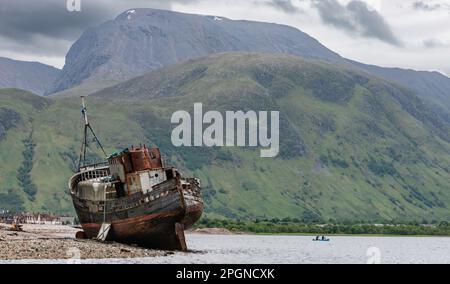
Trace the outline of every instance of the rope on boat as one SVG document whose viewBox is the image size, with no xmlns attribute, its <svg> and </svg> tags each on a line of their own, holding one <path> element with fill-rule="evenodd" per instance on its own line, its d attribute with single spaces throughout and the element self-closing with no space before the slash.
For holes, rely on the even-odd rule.
<svg viewBox="0 0 450 284">
<path fill-rule="evenodd" d="M 78 172 L 81 168 L 81 165 L 85 166 L 86 164 L 86 154 L 88 146 L 88 141 L 87 139 L 88 131 L 89 129 L 94 138 L 93 140 L 102 151 L 106 159 L 108 156 L 103 146 L 92 128 L 88 119 L 88 114 L 87 109 L 85 105 L 84 97 L 80 97 L 82 98 L 82 107 L 81 112 L 85 121 L 84 136 L 83 142 L 81 148 L 78 166 Z"/>
</svg>

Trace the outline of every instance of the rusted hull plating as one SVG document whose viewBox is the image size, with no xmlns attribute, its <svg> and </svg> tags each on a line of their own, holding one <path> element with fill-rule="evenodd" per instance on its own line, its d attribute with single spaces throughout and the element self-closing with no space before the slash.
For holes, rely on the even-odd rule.
<svg viewBox="0 0 450 284">
<path fill-rule="evenodd" d="M 103 223 L 111 224 L 111 229 L 106 240 L 129 244 L 134 244 L 148 248 L 168 250 L 187 250 L 184 234 L 184 230 L 189 228 L 200 219 L 203 211 L 203 203 L 199 186 L 196 180 L 190 178 L 188 185 L 181 185 L 180 180 L 174 178 L 159 185 L 150 193 L 137 193 L 129 197 L 99 202 L 79 199 L 76 195 L 72 195 L 74 205 L 86 237 L 90 239 L 96 238 Z M 106 203 L 106 213 L 104 210 Z"/>
</svg>

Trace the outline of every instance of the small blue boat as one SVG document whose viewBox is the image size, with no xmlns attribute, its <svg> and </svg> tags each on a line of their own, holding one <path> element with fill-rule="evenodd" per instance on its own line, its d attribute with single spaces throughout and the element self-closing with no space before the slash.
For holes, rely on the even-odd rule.
<svg viewBox="0 0 450 284">
<path fill-rule="evenodd" d="M 330 242 L 330 239 L 325 238 L 323 237 L 324 238 L 318 238 L 312 240 L 315 242 Z"/>
</svg>

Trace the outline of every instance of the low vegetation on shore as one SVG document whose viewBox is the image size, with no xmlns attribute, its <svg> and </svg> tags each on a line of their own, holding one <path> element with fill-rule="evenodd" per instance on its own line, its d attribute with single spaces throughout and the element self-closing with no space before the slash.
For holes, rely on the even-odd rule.
<svg viewBox="0 0 450 284">
<path fill-rule="evenodd" d="M 224 228 L 234 232 L 244 232 L 260 234 L 301 234 L 334 235 L 392 235 L 415 236 L 421 235 L 438 236 L 450 236 L 450 224 L 447 222 L 441 222 L 437 224 L 424 225 L 416 223 L 402 224 L 353 224 L 349 223 L 317 224 L 312 223 L 308 224 L 303 223 L 299 220 L 289 218 L 283 219 L 272 219 L 248 221 L 223 219 L 215 219 L 203 218 L 197 225 L 198 228 Z"/>
</svg>

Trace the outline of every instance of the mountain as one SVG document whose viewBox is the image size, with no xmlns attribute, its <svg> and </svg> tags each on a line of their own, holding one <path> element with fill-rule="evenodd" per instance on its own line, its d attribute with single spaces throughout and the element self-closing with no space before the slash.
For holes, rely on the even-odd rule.
<svg viewBox="0 0 450 284">
<path fill-rule="evenodd" d="M 450 199 L 447 180 L 450 173 L 450 127 L 411 91 L 356 69 L 287 55 L 244 53 L 224 53 L 210 56 L 157 70 L 113 87 L 97 92 L 88 98 L 88 107 L 92 124 L 109 153 L 143 142 L 161 147 L 168 164 L 176 165 L 186 173 L 201 178 L 206 206 L 206 215 L 213 217 L 246 218 L 267 217 L 293 217 L 305 220 L 349 220 L 382 222 L 386 220 L 429 221 L 448 220 Z M 44 98 L 18 90 L 1 90 L 0 95 L 0 121 L 6 130 L 0 143 L 0 207 L 17 204 L 30 210 L 53 210 L 64 213 L 72 209 L 67 190 L 67 180 L 76 164 L 82 135 L 82 119 L 79 110 L 79 98 Z M 278 110 L 280 114 L 280 155 L 272 159 L 260 158 L 260 150 L 253 148 L 175 148 L 171 142 L 171 131 L 177 126 L 170 123 L 172 114 L 179 110 L 193 111 L 193 104 L 202 101 L 204 110 L 233 111 L 244 110 L 269 111 Z M 101 151 L 91 144 L 91 158 L 98 158 Z"/>
<path fill-rule="evenodd" d="M 41 95 L 43 95 L 58 77 L 60 70 L 50 66 L 36 62 L 30 62 L 18 61 L 0 57 L 0 88 L 17 88 L 22 89 Z"/>
<path fill-rule="evenodd" d="M 342 60 L 339 56 L 323 46 L 317 41 L 299 30 L 287 26 L 246 21 L 234 21 L 224 18 L 186 14 L 169 11 L 149 9 L 135 9 L 121 14 L 115 20 L 109 21 L 97 27 L 88 29 L 72 47 L 66 57 L 66 65 L 50 93 L 59 92 L 79 85 L 94 82 L 94 86 L 88 90 L 98 89 L 102 87 L 141 75 L 149 71 L 191 59 L 202 57 L 212 53 L 231 51 L 248 51 L 272 53 L 277 52 L 288 53 L 310 58 L 332 59 L 336 61 Z"/>
<path fill-rule="evenodd" d="M 137 9 L 124 12 L 115 19 L 93 28 L 87 30 L 68 52 L 66 59 L 66 66 L 48 94 L 58 92 L 70 96 L 90 93 L 115 84 L 121 81 L 142 75 L 146 72 L 192 59 L 203 57 L 213 53 L 235 51 L 289 54 L 310 59 L 319 59 L 334 63 L 354 66 L 375 75 L 411 88 L 422 98 L 440 105 L 446 112 L 450 114 L 450 79 L 436 72 L 421 72 L 392 68 L 385 68 L 359 63 L 343 58 L 321 44 L 315 39 L 295 28 L 283 25 L 248 21 L 236 21 L 221 17 L 194 15 L 168 11 L 149 9 Z"/>
<path fill-rule="evenodd" d="M 356 66 L 362 68 L 370 73 L 386 79 L 400 84 L 411 89 L 424 100 L 434 103 L 436 107 L 435 111 L 442 112 L 441 110 L 446 110 L 447 120 L 450 123 L 450 78 L 438 72 L 432 72 L 408 70 L 397 68 L 383 68 L 378 66 L 361 64 L 362 63 L 352 62 Z"/>
</svg>

